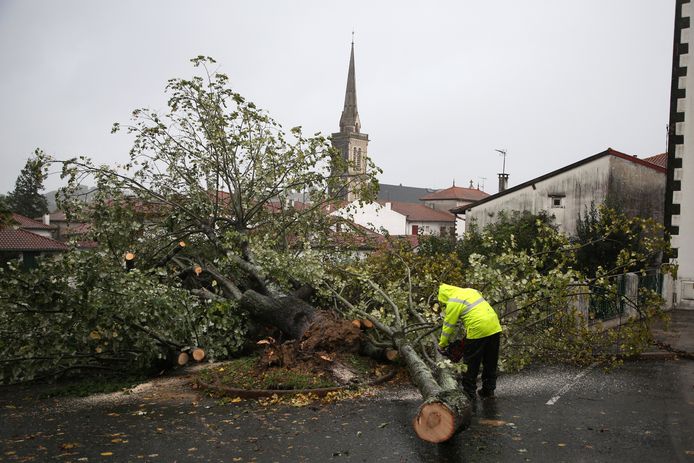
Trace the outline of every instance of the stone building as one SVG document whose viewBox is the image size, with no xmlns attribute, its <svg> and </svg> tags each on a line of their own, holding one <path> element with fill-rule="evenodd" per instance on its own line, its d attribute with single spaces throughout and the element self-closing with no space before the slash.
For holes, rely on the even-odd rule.
<svg viewBox="0 0 694 463">
<path fill-rule="evenodd" d="M 348 161 L 349 165 L 347 172 L 339 173 L 343 178 L 341 196 L 348 201 L 353 201 L 356 197 L 355 191 L 363 184 L 367 170 L 368 148 L 369 139 L 367 134 L 361 132 L 361 126 L 357 106 L 357 101 L 354 56 L 354 42 L 352 42 L 344 104 L 343 110 L 340 119 L 340 131 L 331 135 L 332 144 L 335 148 L 339 149 L 344 160 Z"/>
<path fill-rule="evenodd" d="M 665 194 L 666 169 L 660 165 L 607 148 L 607 150 L 470 204 L 453 209 L 452 212 L 465 215 L 466 221 L 475 220 L 478 226 L 482 227 L 495 221 L 500 211 L 527 211 L 536 214 L 544 210 L 555 216 L 559 230 L 570 236 L 575 235 L 579 214 L 583 214 L 592 204 L 599 205 L 609 200 L 619 205 L 624 213 L 632 216 L 649 217 L 659 221 L 663 221 L 663 208 L 662 199 Z"/>
<path fill-rule="evenodd" d="M 669 126 L 667 184 L 665 203 L 665 226 L 671 236 L 672 254 L 672 262 L 678 264 L 678 272 L 673 291 L 674 302 L 681 307 L 694 308 L 694 75 L 694 61 L 692 57 L 694 53 L 694 37 L 691 26 L 692 15 L 694 7 L 690 0 L 676 0 Z"/>
</svg>

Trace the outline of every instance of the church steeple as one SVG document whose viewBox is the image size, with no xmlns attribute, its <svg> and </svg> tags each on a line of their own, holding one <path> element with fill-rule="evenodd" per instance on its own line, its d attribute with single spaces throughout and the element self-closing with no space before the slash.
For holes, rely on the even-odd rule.
<svg viewBox="0 0 694 463">
<path fill-rule="evenodd" d="M 343 182 L 339 194 L 349 201 L 356 199 L 358 190 L 365 186 L 368 162 L 368 154 L 367 154 L 369 138 L 367 134 L 361 132 L 361 125 L 357 109 L 356 84 L 354 58 L 354 40 L 352 39 L 350 59 L 344 105 L 340 120 L 340 131 L 332 134 L 331 139 L 333 146 L 339 150 L 343 158 L 347 163 L 347 168 L 334 174 L 342 176 Z"/>
<path fill-rule="evenodd" d="M 360 133 L 361 124 L 360 123 L 357 107 L 356 82 L 355 76 L 354 53 L 354 41 L 352 40 L 347 82 L 345 95 L 344 106 L 340 120 L 340 132 L 345 133 Z"/>
</svg>

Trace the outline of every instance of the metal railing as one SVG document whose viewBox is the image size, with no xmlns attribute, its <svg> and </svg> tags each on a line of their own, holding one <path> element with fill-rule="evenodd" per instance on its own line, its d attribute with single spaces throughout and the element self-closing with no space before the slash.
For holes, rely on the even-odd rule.
<svg viewBox="0 0 694 463">
<path fill-rule="evenodd" d="M 624 276 L 620 276 L 615 280 L 616 287 L 616 291 L 598 287 L 592 288 L 589 303 L 589 308 L 590 318 L 604 320 L 621 316 L 624 314 L 625 304 L 624 296 L 626 295 L 626 284 Z"/>
</svg>

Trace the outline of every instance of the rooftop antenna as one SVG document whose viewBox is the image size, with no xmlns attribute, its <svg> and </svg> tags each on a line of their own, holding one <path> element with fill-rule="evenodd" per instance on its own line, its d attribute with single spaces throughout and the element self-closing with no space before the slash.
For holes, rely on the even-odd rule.
<svg viewBox="0 0 694 463">
<path fill-rule="evenodd" d="M 353 27 L 352 34 L 352 45 L 354 45 L 354 38 L 355 32 Z"/>
<path fill-rule="evenodd" d="M 505 149 L 495 149 L 495 151 L 499 153 L 503 158 L 502 174 L 505 174 L 505 163 L 507 154 L 507 150 Z"/>
</svg>

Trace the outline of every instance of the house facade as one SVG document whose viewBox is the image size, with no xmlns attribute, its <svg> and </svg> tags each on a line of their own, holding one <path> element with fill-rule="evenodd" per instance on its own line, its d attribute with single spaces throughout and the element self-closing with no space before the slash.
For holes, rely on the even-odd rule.
<svg viewBox="0 0 694 463">
<path fill-rule="evenodd" d="M 663 201 L 666 183 L 666 169 L 659 165 L 608 148 L 607 150 L 572 164 L 473 203 L 452 210 L 457 214 L 464 214 L 466 221 L 474 220 L 481 228 L 495 221 L 501 211 L 528 211 L 535 214 L 545 210 L 555 217 L 559 230 L 570 236 L 575 235 L 579 217 L 593 204 L 597 206 L 609 200 L 614 204 L 618 204 L 623 212 L 631 216 L 651 217 L 661 222 L 664 216 Z"/>
<path fill-rule="evenodd" d="M 381 201 L 360 205 L 356 202 L 352 203 L 346 207 L 336 210 L 333 214 L 340 217 L 351 220 L 355 223 L 368 229 L 378 232 L 385 232 L 391 235 L 446 235 L 450 236 L 455 234 L 455 215 L 445 211 L 438 211 L 420 204 L 397 202 L 387 202 Z"/>
<path fill-rule="evenodd" d="M 38 257 L 65 251 L 69 249 L 67 245 L 52 238 L 55 228 L 21 215 L 13 213 L 11 223 L 5 226 L 0 227 L 0 264 L 13 260 L 18 260 L 26 267 L 34 266 Z"/>
<path fill-rule="evenodd" d="M 489 194 L 479 189 L 473 187 L 473 183 L 471 180 L 469 188 L 457 187 L 454 182 L 451 187 L 435 191 L 427 194 L 419 198 L 426 206 L 436 210 L 447 212 L 473 203 L 489 196 Z M 462 236 L 465 231 L 465 221 L 460 217 L 456 216 L 456 228 L 455 232 L 456 236 Z"/>
</svg>

